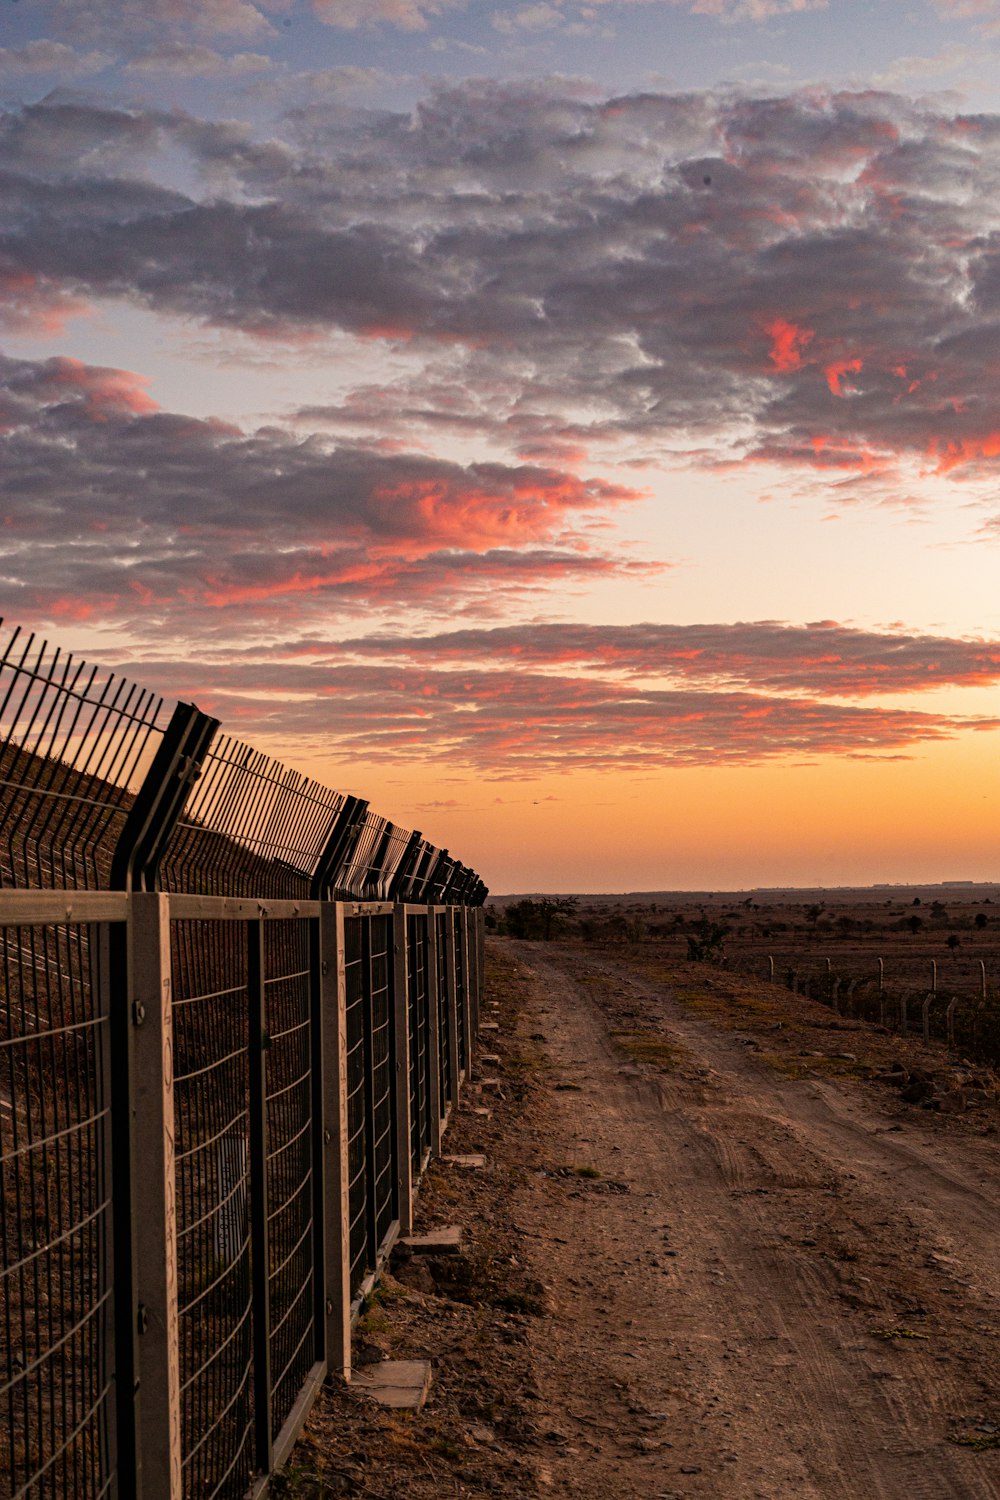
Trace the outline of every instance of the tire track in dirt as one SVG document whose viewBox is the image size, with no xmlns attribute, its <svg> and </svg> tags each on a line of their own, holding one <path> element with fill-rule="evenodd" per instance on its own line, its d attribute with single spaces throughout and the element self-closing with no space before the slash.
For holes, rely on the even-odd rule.
<svg viewBox="0 0 1000 1500">
<path fill-rule="evenodd" d="M 529 1024 L 543 1034 L 553 1082 L 536 1128 L 544 1163 L 515 1203 L 537 1273 L 551 1289 L 554 1311 L 532 1339 L 548 1437 L 541 1475 L 550 1492 L 581 1498 L 713 1497 L 717 1500 L 858 1500 L 977 1500 L 1000 1496 L 1000 1452 L 972 1452 L 946 1441 L 951 1425 L 996 1412 L 992 1392 L 1000 1388 L 995 1250 L 987 1240 L 991 1183 L 1000 1187 L 1000 1159 L 993 1143 L 966 1142 L 952 1164 L 940 1142 L 902 1141 L 878 1107 L 856 1097 L 857 1085 L 783 1080 L 734 1036 L 690 1015 L 662 989 L 641 983 L 614 961 L 528 945 L 510 945 L 538 980 L 538 1011 Z M 669 1074 L 630 1062 L 611 1036 L 636 1017 L 636 1002 L 645 1026 L 652 1016 L 680 1061 Z M 584 981 L 587 976 L 617 984 L 623 997 Z"/>
</svg>

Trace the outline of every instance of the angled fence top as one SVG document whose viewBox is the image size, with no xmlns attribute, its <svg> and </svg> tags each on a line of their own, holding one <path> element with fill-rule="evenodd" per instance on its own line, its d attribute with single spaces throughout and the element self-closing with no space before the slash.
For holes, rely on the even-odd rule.
<svg viewBox="0 0 1000 1500">
<path fill-rule="evenodd" d="M 115 673 L 86 663 L 37 636 L 0 620 L 0 886 L 29 889 L 161 889 L 174 893 L 387 900 L 482 906 L 488 891 L 477 873 L 422 837 L 373 812 L 365 801 L 315 782 L 230 735 L 193 705 L 171 702 Z"/>
</svg>

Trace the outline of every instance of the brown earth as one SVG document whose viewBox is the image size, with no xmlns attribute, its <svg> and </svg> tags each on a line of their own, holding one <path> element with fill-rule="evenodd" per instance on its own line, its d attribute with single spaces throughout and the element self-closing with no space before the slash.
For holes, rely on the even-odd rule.
<svg viewBox="0 0 1000 1500">
<path fill-rule="evenodd" d="M 448 1495 L 571 1496 L 587 1500 L 665 1498 L 943 1500 L 1000 1496 L 1000 1265 L 995 1248 L 1000 1159 L 995 1079 L 943 1051 L 834 1016 L 822 1005 L 711 967 L 649 960 L 638 946 L 606 953 L 580 944 L 492 943 L 488 996 L 499 1002 L 498 1079 L 490 1120 L 461 1111 L 448 1135 L 448 1150 L 483 1150 L 489 1162 L 479 1173 L 434 1165 L 419 1195 L 422 1225 L 463 1223 L 470 1248 L 457 1262 L 399 1263 L 361 1329 L 362 1354 L 433 1358 L 436 1378 L 427 1407 L 415 1416 L 389 1416 L 353 1388 L 329 1382 L 284 1482 L 286 1495 L 340 1494 L 437 1500 Z"/>
</svg>

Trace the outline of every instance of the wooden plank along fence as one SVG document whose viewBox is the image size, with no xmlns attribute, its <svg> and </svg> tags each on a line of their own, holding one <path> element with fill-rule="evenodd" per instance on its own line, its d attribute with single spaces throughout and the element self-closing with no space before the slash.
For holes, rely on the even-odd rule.
<svg viewBox="0 0 1000 1500">
<path fill-rule="evenodd" d="M 483 968 L 482 881 L 444 851 L 230 739 L 189 704 L 175 707 L 12 632 L 0 655 L 0 1498 L 139 1496 L 144 1500 L 261 1495 L 289 1451 L 326 1373 L 350 1374 L 350 1325 L 398 1234 L 409 1232 L 418 1179 L 439 1145 L 473 1060 Z"/>
</svg>

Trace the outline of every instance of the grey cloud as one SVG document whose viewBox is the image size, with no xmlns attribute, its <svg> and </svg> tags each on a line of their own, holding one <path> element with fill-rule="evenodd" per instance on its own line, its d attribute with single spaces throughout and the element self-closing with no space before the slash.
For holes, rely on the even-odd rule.
<svg viewBox="0 0 1000 1500">
<path fill-rule="evenodd" d="M 189 43 L 172 42 L 159 44 L 142 52 L 132 59 L 123 70 L 127 73 L 150 74 L 164 73 L 192 77 L 211 78 L 242 77 L 269 71 L 274 67 L 273 59 L 261 54 L 244 52 L 224 55 L 207 46 Z"/>
<path fill-rule="evenodd" d="M 265 12 L 278 8 L 271 0 L 202 0 L 87 0 L 85 5 L 77 0 L 40 0 L 39 9 L 44 13 L 49 35 L 58 37 L 115 39 L 122 46 L 132 38 L 155 38 L 185 32 L 206 36 L 260 37 L 274 30 Z"/>
<path fill-rule="evenodd" d="M 50 73 L 65 77 L 82 76 L 99 72 L 113 63 L 113 55 L 98 51 L 81 52 L 63 43 L 47 39 L 42 39 L 29 42 L 18 48 L 0 47 L 0 76 L 27 76 Z"/>
<path fill-rule="evenodd" d="M 958 474 L 989 472 L 1000 414 L 980 325 L 1000 308 L 1000 131 L 992 118 L 943 115 L 888 94 L 754 98 L 710 95 L 597 100 L 554 82 L 517 85 L 481 81 L 430 95 L 411 116 L 313 106 L 295 111 L 282 137 L 257 141 L 248 126 L 48 104 L 10 117 L 4 126 L 9 170 L 19 173 L 18 205 L 0 235 L 0 263 L 11 277 L 38 276 L 78 297 L 125 297 L 155 308 L 257 332 L 338 327 L 369 336 L 403 339 L 428 371 L 393 388 L 389 404 L 415 421 L 422 402 L 428 423 L 462 422 L 525 452 L 570 434 L 705 452 L 854 469 L 905 461 Z M 205 177 L 202 197 L 174 194 L 155 154 L 166 143 L 184 148 Z M 425 400 L 452 382 L 501 394 L 491 413 Z M 85 165 L 87 189 L 57 200 L 50 191 L 67 159 Z M 363 400 L 329 419 L 355 422 Z"/>
<path fill-rule="evenodd" d="M 194 696 L 203 707 L 238 718 L 245 730 L 261 736 L 279 728 L 284 739 L 303 739 L 333 758 L 430 762 L 440 758 L 452 766 L 465 765 L 492 780 L 582 769 L 616 771 L 678 765 L 757 764 L 777 756 L 897 756 L 970 728 L 995 731 L 1000 721 L 900 710 L 836 705 L 815 700 L 751 693 L 689 689 L 673 691 L 549 673 L 419 668 L 405 664 L 360 666 L 323 663 L 321 669 L 294 663 L 202 664 L 148 658 L 125 669 L 175 696 Z"/>
<path fill-rule="evenodd" d="M 862 630 L 830 621 L 801 626 L 769 621 L 728 624 L 676 625 L 649 623 L 623 626 L 546 623 L 447 632 L 425 637 L 379 636 L 350 639 L 331 648 L 334 659 L 345 651 L 400 660 L 481 664 L 505 660 L 511 663 L 559 668 L 571 663 L 637 677 L 741 686 L 774 692 L 853 697 L 913 692 L 948 686 L 994 686 L 1000 679 L 1000 640 L 967 640 L 923 634 Z"/>
<path fill-rule="evenodd" d="M 300 438 L 276 427 L 247 433 L 223 423 L 158 411 L 138 375 L 70 360 L 16 361 L 0 358 L 0 441 L 4 478 L 5 594 L 24 618 L 71 613 L 133 619 L 144 633 L 169 621 L 190 630 L 196 611 L 220 621 L 227 611 L 237 631 L 247 612 L 290 621 L 379 601 L 429 604 L 444 591 L 457 599 L 486 592 L 499 598 L 555 582 L 609 573 L 649 573 L 650 564 L 618 559 L 585 545 L 579 529 L 586 517 L 634 499 L 635 491 L 537 465 L 469 464 Z"/>
</svg>

